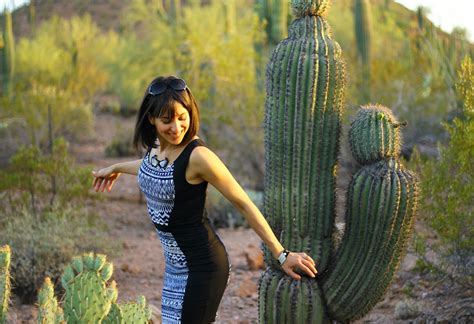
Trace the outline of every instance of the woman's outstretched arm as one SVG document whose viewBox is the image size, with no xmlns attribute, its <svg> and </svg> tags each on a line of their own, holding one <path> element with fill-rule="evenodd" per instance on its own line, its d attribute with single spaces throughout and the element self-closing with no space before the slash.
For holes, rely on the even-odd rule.
<svg viewBox="0 0 474 324">
<path fill-rule="evenodd" d="M 276 259 L 284 249 L 274 234 L 266 219 L 237 182 L 222 161 L 210 150 L 202 145 L 194 149 L 191 155 L 188 172 L 189 176 L 195 180 L 201 179 L 206 181 L 214 186 L 242 213 L 249 223 L 249 224 L 269 248 Z M 291 252 L 282 266 L 283 270 L 293 278 L 299 280 L 301 277 L 293 270 L 298 268 L 305 272 L 309 276 L 314 277 L 317 272 L 314 261 L 312 258 L 304 253 L 297 253 Z"/>
<path fill-rule="evenodd" d="M 93 182 L 93 186 L 96 192 L 100 191 L 104 192 L 105 188 L 109 193 L 111 190 L 113 185 L 119 176 L 123 173 L 134 175 L 137 175 L 140 166 L 142 162 L 142 158 L 138 160 L 118 163 L 101 169 L 97 171 L 92 171 L 94 178 Z"/>
</svg>

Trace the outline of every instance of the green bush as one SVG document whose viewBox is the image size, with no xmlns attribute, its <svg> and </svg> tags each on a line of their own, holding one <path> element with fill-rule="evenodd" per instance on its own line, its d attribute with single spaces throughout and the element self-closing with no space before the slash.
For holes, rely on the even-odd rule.
<svg viewBox="0 0 474 324">
<path fill-rule="evenodd" d="M 428 240 L 426 235 L 418 232 L 415 246 L 422 259 L 418 263 L 418 269 L 425 269 L 441 275 L 463 286 L 473 287 L 474 283 L 473 263 L 474 259 L 474 201 L 472 197 L 474 190 L 474 128 L 474 71 L 471 59 L 466 56 L 458 73 L 459 78 L 456 89 L 462 103 L 463 116 L 455 119 L 452 124 L 444 125 L 450 136 L 449 146 L 439 146 L 440 157 L 435 160 L 425 160 L 416 152 L 412 163 L 418 168 L 421 180 L 422 195 L 420 201 L 420 217 L 427 226 L 435 235 L 434 240 Z M 436 259 L 426 257 L 429 252 L 433 252 L 437 255 Z"/>
<path fill-rule="evenodd" d="M 14 250 L 12 270 L 14 292 L 26 302 L 32 302 L 38 289 L 41 285 L 44 277 L 48 276 L 56 280 L 59 276 L 65 263 L 74 255 L 89 250 L 109 252 L 104 235 L 106 228 L 95 214 L 90 214 L 83 206 L 85 199 L 89 198 L 91 182 L 90 168 L 76 166 L 73 159 L 68 155 L 66 142 L 62 139 L 57 139 L 52 148 L 52 153 L 43 153 L 38 147 L 32 146 L 20 148 L 12 158 L 10 164 L 7 168 L 0 170 L 0 212 L 2 216 L 0 220 L 0 244 L 9 244 Z"/>
<path fill-rule="evenodd" d="M 11 265 L 11 272 L 13 279 L 13 292 L 25 302 L 30 303 L 35 300 L 37 292 L 46 276 L 51 277 L 54 282 L 58 282 L 64 266 L 75 255 L 90 250 L 99 251 L 105 253 L 112 253 L 112 249 L 104 236 L 105 226 L 96 215 L 88 214 L 82 209 L 75 206 L 55 207 L 48 211 L 44 211 L 39 215 L 33 215 L 29 209 L 20 209 L 15 213 L 4 215 L 0 224 L 1 237 L 0 244 L 9 244 L 13 250 L 13 255 Z"/>
<path fill-rule="evenodd" d="M 248 228 L 248 224 L 244 217 L 239 212 L 226 198 L 213 187 L 210 187 L 208 191 L 207 202 L 206 209 L 212 224 L 216 227 L 221 228 L 229 228 L 244 227 Z M 245 191 L 261 211 L 263 207 L 263 192 L 250 190 Z"/>
</svg>

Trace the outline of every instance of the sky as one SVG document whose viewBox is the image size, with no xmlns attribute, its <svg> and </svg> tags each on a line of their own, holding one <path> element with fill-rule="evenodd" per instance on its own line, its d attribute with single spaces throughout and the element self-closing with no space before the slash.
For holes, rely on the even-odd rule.
<svg viewBox="0 0 474 324">
<path fill-rule="evenodd" d="M 402 4 L 408 8 L 413 10 L 420 6 L 426 7 L 430 9 L 430 13 L 428 16 L 433 22 L 447 32 L 451 32 L 454 27 L 462 27 L 467 29 L 470 40 L 474 42 L 474 20 L 473 16 L 474 10 L 474 0 L 394 0 L 397 2 Z M 29 2 L 29 0 L 0 0 L 0 9 L 7 5 L 11 8 L 12 5 L 19 6 Z"/>
</svg>

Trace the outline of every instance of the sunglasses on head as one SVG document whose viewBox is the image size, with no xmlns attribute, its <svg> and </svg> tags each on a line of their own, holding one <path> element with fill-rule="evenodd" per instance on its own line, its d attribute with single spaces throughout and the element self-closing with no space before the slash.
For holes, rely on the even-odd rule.
<svg viewBox="0 0 474 324">
<path fill-rule="evenodd" d="M 149 86 L 148 90 L 148 94 L 152 95 L 153 96 L 159 95 L 165 92 L 168 87 L 176 91 L 183 91 L 188 87 L 183 79 L 176 78 L 178 79 L 172 79 L 172 80 L 168 82 L 158 81 L 154 82 Z"/>
</svg>

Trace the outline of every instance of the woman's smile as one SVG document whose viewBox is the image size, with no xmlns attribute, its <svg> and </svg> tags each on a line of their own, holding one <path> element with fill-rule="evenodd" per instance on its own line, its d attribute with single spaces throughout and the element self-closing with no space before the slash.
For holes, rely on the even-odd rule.
<svg viewBox="0 0 474 324">
<path fill-rule="evenodd" d="M 172 115 L 163 116 L 155 118 L 150 118 L 150 122 L 155 126 L 157 134 L 161 147 L 167 143 L 174 145 L 180 145 L 189 128 L 190 122 L 190 118 L 188 110 L 179 103 L 175 101 L 173 112 L 172 110 Z"/>
</svg>

